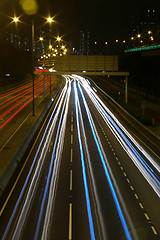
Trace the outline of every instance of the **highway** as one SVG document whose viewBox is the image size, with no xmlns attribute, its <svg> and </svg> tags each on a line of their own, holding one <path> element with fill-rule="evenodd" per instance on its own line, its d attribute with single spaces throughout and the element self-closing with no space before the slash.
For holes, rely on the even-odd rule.
<svg viewBox="0 0 160 240">
<path fill-rule="evenodd" d="M 47 115 L 34 143 L 28 154 L 23 161 L 24 163 L 10 189 L 0 208 L 0 239 L 49 239 L 62 240 L 66 239 L 85 240 L 103 239 L 114 240 L 126 239 L 145 240 L 160 239 L 160 200 L 160 175 L 159 156 L 148 147 L 143 138 L 144 144 L 140 141 L 138 137 L 133 136 L 126 125 L 126 121 L 120 121 L 110 107 L 107 102 L 105 95 L 101 94 L 99 88 L 86 78 L 75 75 L 64 75 L 65 83 L 63 88 L 54 101 L 52 107 Z"/>
<path fill-rule="evenodd" d="M 31 102 L 33 98 L 32 81 L 30 81 L 16 88 L 0 94 L 0 130 L 9 122 L 21 111 Z M 35 79 L 34 84 L 35 84 L 34 89 L 35 93 L 34 94 L 34 98 L 36 98 L 42 93 L 46 91 L 50 86 L 50 83 L 52 86 L 55 79 L 55 77 L 51 79 L 51 83 L 50 81 L 50 77 L 49 75 L 43 76 L 43 75 L 39 73 L 37 78 Z"/>
</svg>

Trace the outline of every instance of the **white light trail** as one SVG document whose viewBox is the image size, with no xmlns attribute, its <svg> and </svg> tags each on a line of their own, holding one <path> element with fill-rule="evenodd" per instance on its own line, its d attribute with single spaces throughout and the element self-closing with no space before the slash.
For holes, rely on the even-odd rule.
<svg viewBox="0 0 160 240">
<path fill-rule="evenodd" d="M 160 172 L 160 168 L 159 166 L 149 155 L 135 140 L 128 132 L 120 123 L 116 117 L 113 114 L 105 105 L 85 80 L 84 78 L 77 76 L 79 77 L 77 77 L 81 84 L 85 89 L 91 100 L 102 117 L 111 130 L 113 134 L 114 134 L 121 145 L 136 166 L 145 178 L 150 185 L 154 190 L 159 197 L 160 195 L 160 181 L 159 177 L 154 171 L 146 162 L 129 141 L 126 137 L 125 138 L 124 132 L 127 136 L 134 144 L 139 150 L 148 160 L 156 169 L 159 173 Z"/>
<path fill-rule="evenodd" d="M 31 167 L 25 182 L 18 200 L 14 209 L 11 217 L 4 234 L 2 239 L 5 239 L 9 230 L 14 217 L 21 200 L 29 180 L 33 171 L 33 166 L 34 168 L 36 161 L 37 163 L 36 168 L 34 171 L 28 191 L 18 220 L 12 238 L 16 240 L 20 238 L 20 235 L 23 229 L 27 214 L 29 210 L 31 204 L 31 200 L 32 200 L 36 189 L 39 178 L 44 162 L 45 157 L 47 153 L 50 143 L 52 134 L 55 127 L 62 104 L 67 91 L 68 85 L 67 81 L 57 101 L 57 103 L 51 115 L 41 141 L 39 147 L 35 156 Z M 56 113 L 54 117 L 54 115 L 55 111 Z M 43 148 L 42 146 L 43 143 Z M 39 154 L 39 159 L 38 157 Z"/>
</svg>

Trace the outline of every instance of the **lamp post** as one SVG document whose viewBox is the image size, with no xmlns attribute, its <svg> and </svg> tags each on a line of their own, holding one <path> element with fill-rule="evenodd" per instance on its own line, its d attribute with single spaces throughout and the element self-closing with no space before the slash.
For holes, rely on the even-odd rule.
<svg viewBox="0 0 160 240">
<path fill-rule="evenodd" d="M 32 95 L 33 93 L 33 108 L 32 115 L 35 116 L 34 105 L 34 19 L 32 16 L 32 32 L 31 30 L 32 34 L 31 32 L 32 38 L 32 48 L 31 46 L 32 52 L 31 50 L 32 54 L 32 82 L 33 88 L 32 93 L 33 91 Z M 19 18 L 18 18 L 14 16 L 13 21 L 13 23 L 14 21 L 16 25 L 18 21 L 19 23 Z"/>
<path fill-rule="evenodd" d="M 34 19 L 32 16 L 32 79 L 33 93 L 33 110 L 32 115 L 35 116 L 34 103 Z"/>
<path fill-rule="evenodd" d="M 50 28 L 53 21 L 53 18 L 52 17 L 48 17 L 47 20 L 47 21 L 50 25 Z M 49 45 L 50 53 L 51 55 L 52 46 L 50 41 L 49 40 Z M 50 75 L 50 95 L 51 93 L 51 73 Z M 50 58 L 50 64 L 51 62 L 51 56 Z"/>
</svg>

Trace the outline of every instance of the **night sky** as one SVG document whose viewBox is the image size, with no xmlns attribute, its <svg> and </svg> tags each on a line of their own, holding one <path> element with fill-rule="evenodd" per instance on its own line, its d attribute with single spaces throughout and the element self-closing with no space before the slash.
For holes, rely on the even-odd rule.
<svg viewBox="0 0 160 240">
<path fill-rule="evenodd" d="M 50 13 L 52 17 L 54 15 L 57 23 L 55 29 L 61 34 L 65 35 L 66 38 L 70 38 L 75 44 L 79 37 L 79 33 L 81 29 L 90 31 L 94 39 L 98 41 L 111 41 L 120 38 L 124 40 L 128 33 L 131 21 L 131 16 L 133 12 L 137 9 L 147 7 L 156 8 L 160 8 L 160 1 L 156 0 L 149 1 L 143 0 L 136 0 L 132 1 L 126 0 L 115 0 L 117 1 L 109 0 L 49 0 L 37 0 L 38 6 L 38 14 L 41 15 L 46 16 Z M 18 13 L 23 12 L 19 6 L 20 0 L 0 0 L 0 15 L 9 15 L 13 10 Z"/>
</svg>

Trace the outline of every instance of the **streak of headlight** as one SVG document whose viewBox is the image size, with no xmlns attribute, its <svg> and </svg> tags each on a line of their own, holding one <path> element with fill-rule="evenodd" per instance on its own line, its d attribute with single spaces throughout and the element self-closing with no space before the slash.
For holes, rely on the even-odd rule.
<svg viewBox="0 0 160 240">
<path fill-rule="evenodd" d="M 62 102 L 63 96 L 58 107 L 58 109 L 54 118 L 54 121 L 52 121 L 52 126 L 51 124 L 50 129 L 42 149 L 41 154 L 39 158 L 39 160 L 35 170 L 34 175 L 30 184 L 30 185 L 22 211 L 17 224 L 16 227 L 15 232 L 13 236 L 13 239 L 19 239 L 20 234 L 22 230 L 23 224 L 26 218 L 28 211 L 30 207 L 31 202 L 33 198 L 35 190 L 36 190 L 37 183 L 42 169 L 45 157 L 48 151 L 50 141 L 54 128 L 56 124 L 56 121 L 58 117 L 62 103 Z"/>
<path fill-rule="evenodd" d="M 76 116 L 77 127 L 78 135 L 79 145 L 80 149 L 81 157 L 82 168 L 83 178 L 85 190 L 86 201 L 87 205 L 87 209 L 89 221 L 90 232 L 91 238 L 93 240 L 95 239 L 95 236 L 93 222 L 91 210 L 90 200 L 89 197 L 89 193 L 87 184 L 87 180 L 85 166 L 83 151 L 82 140 L 81 141 L 80 126 L 78 114 L 78 104 L 77 100 L 78 98 L 76 86 L 76 84 L 74 81 L 74 92 L 75 100 Z"/>
<path fill-rule="evenodd" d="M 27 102 L 22 105 L 12 116 L 11 114 L 11 118 L 10 116 L 0 127 L 0 131 L 14 116 L 15 118 L 15 114 L 16 116 L 25 106 L 31 102 L 33 98 L 32 99 L 32 95 L 28 97 L 23 101 L 26 101 L 26 99 L 30 98 Z M 43 91 L 42 89 L 39 93 L 35 94 L 35 98 L 43 92 Z M 21 105 L 19 104 L 21 103 L 23 102 L 21 102 L 16 105 L 17 106 Z M 13 108 L 11 109 L 9 110 L 11 110 L 15 109 Z M 49 84 L 48 85 L 49 87 Z M 47 88 L 47 85 L 46 86 Z"/>
<path fill-rule="evenodd" d="M 95 98 L 94 101 L 92 100 L 98 111 L 99 111 L 109 127 L 114 134 L 121 145 L 133 161 L 134 163 L 143 175 L 154 190 L 157 194 L 159 197 L 160 195 L 160 186 L 159 177 L 140 155 L 128 140 L 119 128 L 112 119 L 104 110 L 97 101 Z"/>
<path fill-rule="evenodd" d="M 106 112 L 107 113 L 108 113 L 125 133 L 136 146 L 143 154 L 150 162 L 157 170 L 159 172 L 160 172 L 160 168 L 159 166 L 150 156 L 137 142 L 131 135 L 118 120 L 114 115 L 105 105 L 97 95 L 92 92 L 97 99 L 105 110 Z"/>
<path fill-rule="evenodd" d="M 105 174 L 109 184 L 114 201 L 120 218 L 125 234 L 127 239 L 130 240 L 132 239 L 129 232 L 126 222 L 121 209 L 116 193 L 108 171 L 106 166 L 104 158 L 101 150 L 96 136 L 95 133 L 95 131 L 93 127 L 93 120 L 92 122 L 91 118 L 87 104 L 82 91 L 81 87 L 78 84 L 80 92 L 84 103 L 87 115 L 90 125 L 95 142 L 97 146 L 98 151 L 102 162 L 103 167 L 105 171 Z"/>
<path fill-rule="evenodd" d="M 151 168 L 144 160 L 131 144 L 121 131 L 116 124 L 112 119 L 107 113 L 104 109 L 106 107 L 103 103 L 88 85 L 87 83 L 86 85 L 84 79 L 83 81 L 83 85 L 85 85 L 85 89 L 89 95 L 93 103 L 96 107 L 99 112 L 106 122 L 109 127 L 116 137 L 124 149 L 133 161 L 143 175 L 154 190 L 157 194 L 158 195 L 160 196 L 159 183 L 159 178 L 156 174 Z M 155 163 L 153 159 L 149 158 L 149 155 L 146 153 L 145 155 L 148 159 L 154 166 L 157 170 L 159 170 L 159 166 Z M 110 115 L 114 116 L 111 112 L 107 109 L 109 111 Z M 119 122 L 116 118 L 116 122 L 119 123 Z M 128 135 L 131 139 L 131 137 L 128 132 Z M 139 148 L 142 152 L 142 148 L 139 147 Z M 101 104 L 102 105 L 104 106 L 102 108 Z M 93 96 L 94 94 L 94 98 Z M 99 103 L 98 101 L 99 99 Z M 123 136 L 123 140 L 122 138 Z M 126 141 L 126 145 L 125 143 Z M 137 160 L 138 158 L 138 162 Z M 140 164 L 141 162 L 141 166 Z"/>
<path fill-rule="evenodd" d="M 0 95 L 0 100 L 4 98 L 9 97 L 9 96 L 18 92 L 24 90 L 24 89 L 29 87 L 32 86 L 32 82 L 31 82 L 27 84 L 24 84 L 24 85 L 17 88 L 13 90 L 12 90 Z M 37 81 L 40 80 L 44 77 L 43 76 L 39 76 L 35 81 L 35 82 L 39 82 Z"/>
<path fill-rule="evenodd" d="M 38 236 L 41 222 L 44 210 L 44 207 L 47 195 L 48 195 L 48 189 L 50 181 L 52 174 L 53 167 L 56 151 L 58 146 L 57 145 L 59 134 L 60 136 L 59 132 L 62 131 L 63 127 L 63 125 L 62 121 L 63 119 L 63 122 L 65 118 L 62 119 L 63 116 L 63 115 L 65 116 L 64 112 L 65 108 L 68 109 L 66 103 L 68 103 L 68 100 L 70 96 L 70 87 L 69 85 L 68 92 L 66 95 L 60 117 L 58 127 L 54 144 L 51 160 L 50 162 L 49 171 L 45 188 L 42 202 L 39 216 L 36 230 L 35 234 L 34 239 L 38 239 Z M 63 144 L 62 140 L 64 137 L 63 135 L 62 138 L 60 138 L 61 143 L 59 144 L 61 145 Z M 53 194 L 54 194 L 54 190 L 52 189 Z M 48 215 L 47 218 L 48 220 Z M 55 177 L 56 179 L 56 176 Z"/>
<path fill-rule="evenodd" d="M 102 229 L 102 233 L 103 237 L 99 238 L 102 239 L 108 239 L 107 234 L 105 231 L 105 226 L 102 213 L 101 207 L 99 203 L 98 195 L 97 193 L 96 186 L 93 174 L 92 166 L 91 163 L 90 156 L 88 148 L 87 140 L 86 136 L 85 131 L 83 120 L 82 114 L 79 101 L 79 98 L 77 98 L 79 112 L 81 124 L 82 126 L 82 130 L 83 136 L 82 136 L 84 140 L 84 145 L 86 149 L 86 152 L 88 161 L 89 171 L 91 176 L 93 189 L 94 190 L 94 194 L 96 202 L 97 210 L 98 208 L 97 214 L 99 215 L 100 223 Z M 101 233 L 99 233 L 100 234 L 101 236 Z"/>
<path fill-rule="evenodd" d="M 25 190 L 27 185 L 35 164 L 43 142 L 47 132 L 50 124 L 52 120 L 54 114 L 60 102 L 62 102 L 62 98 L 67 90 L 67 82 L 59 97 L 56 104 L 54 109 L 49 120 L 44 133 L 42 139 L 40 143 L 37 151 L 32 164 L 28 174 L 27 176 L 24 184 L 19 197 L 14 208 L 13 212 L 9 221 L 6 229 L 3 236 L 2 240 L 4 240 L 5 239 L 7 235 L 13 220 L 19 205 Z M 43 149 L 42 151 L 44 151 Z"/>
<path fill-rule="evenodd" d="M 53 152 L 52 153 L 52 157 L 51 161 L 54 161 L 53 171 L 51 172 L 52 174 L 50 186 L 46 212 L 45 217 L 41 239 L 44 240 L 46 239 L 47 240 L 49 235 L 49 225 L 53 210 L 54 200 L 56 188 L 56 184 L 57 182 L 61 159 L 61 156 L 63 148 L 65 133 L 67 117 L 68 110 L 69 104 L 70 95 L 71 89 L 71 85 L 69 85 L 67 97 L 67 99 L 65 103 L 66 109 L 65 107 L 65 112 L 63 118 L 63 122 L 62 122 L 60 134 L 58 140 L 58 144 L 54 146 Z"/>
</svg>

